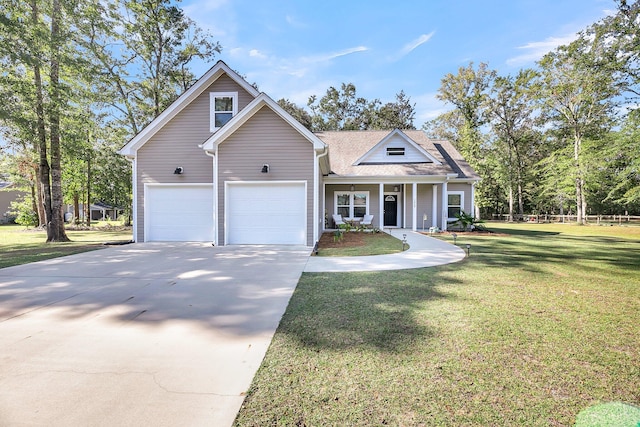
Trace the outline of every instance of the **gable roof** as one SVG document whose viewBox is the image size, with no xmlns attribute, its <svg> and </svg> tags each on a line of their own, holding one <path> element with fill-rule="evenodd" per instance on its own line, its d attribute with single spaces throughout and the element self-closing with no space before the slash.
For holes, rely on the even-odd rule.
<svg viewBox="0 0 640 427">
<path fill-rule="evenodd" d="M 312 143 L 315 150 L 325 150 L 326 144 L 313 133 L 306 128 L 281 107 L 274 100 L 264 93 L 259 93 L 261 94 L 244 108 L 227 123 L 204 142 L 201 147 L 206 151 L 214 151 L 216 145 L 222 142 L 233 133 L 264 106 L 269 108 L 300 133 L 304 137 Z"/>
<path fill-rule="evenodd" d="M 217 146 L 225 140 L 259 111 L 263 106 L 269 108 L 298 132 L 313 145 L 314 150 L 318 152 L 326 152 L 327 148 L 326 144 L 312 132 L 310 131 L 288 113 L 274 100 L 264 93 L 260 93 L 258 96 L 237 114 L 233 117 L 222 127 L 207 139 L 201 146 L 205 151 L 211 152 L 216 150 Z M 330 169 L 327 158 L 324 163 L 324 172 L 328 173 Z"/>
<path fill-rule="evenodd" d="M 168 107 L 145 127 L 126 144 L 118 153 L 130 157 L 134 157 L 137 150 L 142 146 L 162 128 L 167 123 L 207 89 L 212 83 L 225 74 L 233 80 L 240 86 L 254 97 L 258 96 L 259 92 L 222 61 L 219 61 L 188 89 L 184 92 Z"/>
<path fill-rule="evenodd" d="M 408 138 L 431 158 L 436 161 L 432 163 L 400 163 L 358 164 L 358 161 L 365 157 L 367 153 L 388 139 L 387 137 L 397 132 L 385 130 L 386 131 L 337 131 L 319 132 L 315 134 L 328 145 L 331 155 L 332 176 L 356 177 L 381 176 L 454 176 L 459 179 L 477 180 L 481 179 L 448 140 L 430 140 L 423 131 L 415 130 L 406 130 L 401 133 Z"/>
<path fill-rule="evenodd" d="M 391 143 L 395 136 L 397 136 L 407 144 L 412 147 L 424 158 L 424 162 L 430 162 L 440 164 L 440 162 L 415 142 L 399 129 L 394 129 L 355 162 L 356 165 L 367 164 L 375 155 L 377 150 Z M 407 163 L 398 158 L 391 161 L 380 162 L 380 161 L 370 163 L 383 163 L 387 164 L 394 163 Z"/>
</svg>

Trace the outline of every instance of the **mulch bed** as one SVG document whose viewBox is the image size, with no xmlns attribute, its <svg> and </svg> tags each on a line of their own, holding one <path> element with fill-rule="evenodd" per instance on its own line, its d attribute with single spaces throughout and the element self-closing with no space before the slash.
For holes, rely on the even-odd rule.
<svg viewBox="0 0 640 427">
<path fill-rule="evenodd" d="M 324 232 L 320 238 L 319 243 L 319 248 L 335 248 L 356 247 L 365 245 L 364 233 L 358 232 L 344 232 L 342 240 L 338 241 L 334 241 L 334 232 Z"/>
</svg>

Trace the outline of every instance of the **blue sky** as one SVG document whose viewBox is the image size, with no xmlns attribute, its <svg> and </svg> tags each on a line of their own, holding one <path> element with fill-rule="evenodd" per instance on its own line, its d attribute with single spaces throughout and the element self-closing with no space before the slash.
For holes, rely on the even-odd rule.
<svg viewBox="0 0 640 427">
<path fill-rule="evenodd" d="M 556 46 L 571 41 L 580 30 L 616 10 L 614 0 L 418 0 L 414 1 L 344 0 L 340 1 L 274 0 L 183 0 L 181 6 L 189 16 L 210 33 L 223 47 L 223 53 L 215 58 L 223 60 L 274 99 L 286 98 L 303 107 L 310 95 L 323 96 L 329 86 L 339 87 L 341 83 L 354 83 L 360 96 L 370 99 L 377 98 L 384 102 L 393 101 L 396 93 L 403 89 L 416 105 L 416 128 L 449 108 L 435 98 L 442 77 L 469 63 L 486 62 L 502 75 L 515 74 L 520 68 L 533 67 L 536 60 Z M 212 64 L 194 63 L 194 72 L 201 76 Z"/>
</svg>

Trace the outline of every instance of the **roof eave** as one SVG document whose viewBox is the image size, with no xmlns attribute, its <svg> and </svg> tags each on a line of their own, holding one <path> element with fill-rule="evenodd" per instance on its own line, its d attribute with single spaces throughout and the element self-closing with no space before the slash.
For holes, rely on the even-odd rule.
<svg viewBox="0 0 640 427">
<path fill-rule="evenodd" d="M 196 98 L 200 95 L 214 82 L 224 74 L 228 76 L 254 97 L 258 96 L 259 92 L 222 61 L 219 61 L 210 69 L 188 89 L 184 92 L 168 107 L 129 141 L 122 149 L 118 150 L 118 154 L 131 157 L 135 157 L 138 149 L 142 146 L 158 131 Z"/>
</svg>

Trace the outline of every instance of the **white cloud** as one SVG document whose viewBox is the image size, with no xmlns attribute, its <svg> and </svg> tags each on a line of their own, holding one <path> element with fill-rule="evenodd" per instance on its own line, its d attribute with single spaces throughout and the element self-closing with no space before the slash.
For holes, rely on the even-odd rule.
<svg viewBox="0 0 640 427">
<path fill-rule="evenodd" d="M 404 46 L 400 51 L 397 58 L 398 59 L 408 54 L 417 48 L 431 39 L 435 33 L 433 30 L 430 34 L 424 34 L 420 35 L 417 39 L 413 40 Z"/>
<path fill-rule="evenodd" d="M 568 44 L 575 40 L 577 36 L 576 34 L 572 34 L 559 37 L 549 37 L 543 41 L 535 42 L 531 42 L 517 48 L 526 51 L 526 53 L 507 59 L 506 64 L 514 67 L 532 63 L 540 59 L 545 55 L 559 46 Z"/>
<path fill-rule="evenodd" d="M 331 53 L 315 55 L 301 58 L 302 61 L 308 63 L 320 63 L 330 61 L 337 58 L 360 52 L 364 52 L 369 50 L 369 48 L 362 46 L 356 46 L 358 47 L 349 48 L 339 51 Z"/>
<path fill-rule="evenodd" d="M 267 55 L 263 54 L 263 53 L 256 49 L 251 49 L 249 52 L 249 56 L 254 58 L 263 59 L 267 59 Z"/>
<path fill-rule="evenodd" d="M 285 18 L 286 22 L 291 26 L 297 28 L 307 28 L 306 24 L 298 20 L 294 17 L 290 15 L 286 15 Z"/>
</svg>

